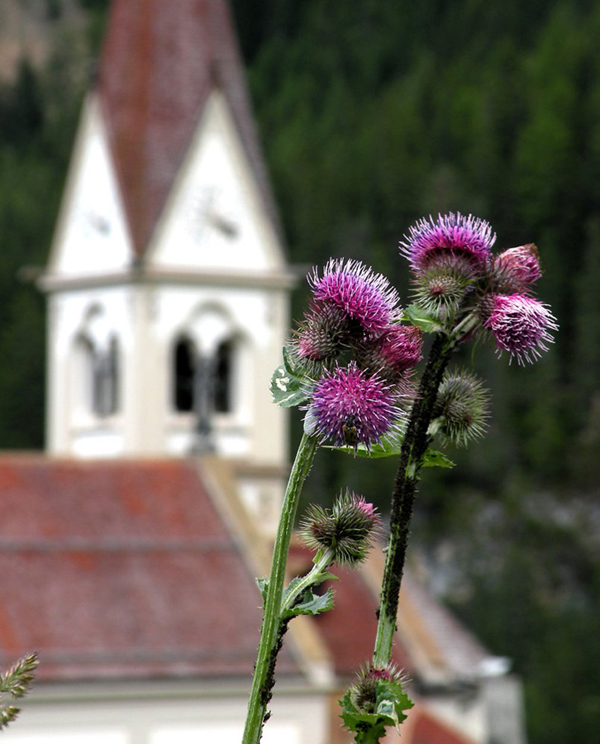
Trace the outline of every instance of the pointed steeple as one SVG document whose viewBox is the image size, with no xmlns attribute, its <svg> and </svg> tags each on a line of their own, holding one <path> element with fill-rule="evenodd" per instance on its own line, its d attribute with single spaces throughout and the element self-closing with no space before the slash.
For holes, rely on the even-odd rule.
<svg viewBox="0 0 600 744">
<path fill-rule="evenodd" d="M 114 0 L 99 66 L 98 90 L 136 256 L 143 256 L 211 93 L 217 89 L 224 95 L 229 105 L 249 162 L 261 193 L 265 212 L 279 234 L 278 219 L 253 118 L 240 55 L 236 41 L 230 12 L 225 0 Z"/>
</svg>

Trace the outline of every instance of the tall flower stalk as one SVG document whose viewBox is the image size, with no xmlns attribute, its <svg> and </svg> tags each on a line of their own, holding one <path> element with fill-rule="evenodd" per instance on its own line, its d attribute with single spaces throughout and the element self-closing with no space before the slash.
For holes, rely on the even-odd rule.
<svg viewBox="0 0 600 744">
<path fill-rule="evenodd" d="M 243 740 L 244 744 L 259 743 L 274 683 L 274 674 L 277 657 L 287 625 L 281 613 L 287 557 L 301 490 L 313 462 L 317 441 L 315 437 L 304 435 L 299 446 L 289 479 L 285 494 L 273 551 L 271 570 L 269 578 L 263 587 L 264 609 L 260 643 L 254 673 Z"/>
<path fill-rule="evenodd" d="M 366 556 L 369 540 L 378 522 L 372 507 L 359 497 L 350 496 L 339 499 L 330 515 L 315 509 L 310 512 L 304 531 L 307 544 L 316 550 L 313 569 L 304 577 L 298 577 L 284 588 L 287 557 L 301 489 L 310 469 L 318 445 L 330 441 L 333 445 L 370 448 L 395 431 L 400 417 L 398 382 L 411 363 L 398 359 L 397 380 L 383 379 L 374 368 L 359 368 L 357 361 L 363 349 L 382 337 L 399 313 L 397 294 L 386 279 L 358 262 L 331 261 L 321 275 L 313 271 L 309 280 L 313 289 L 311 306 L 292 344 L 284 349 L 284 363 L 274 373 L 271 388 L 275 402 L 286 407 L 302 405 L 305 410 L 305 431 L 298 450 L 285 494 L 273 551 L 270 577 L 258 582 L 263 596 L 263 621 L 243 740 L 243 744 L 255 744 L 260 740 L 272 694 L 277 657 L 290 621 L 299 614 L 318 614 L 333 608 L 333 594 L 330 589 L 325 595 L 314 594 L 312 589 L 330 578 L 329 567 L 335 562 L 356 565 Z M 419 358 L 412 349 L 412 358 Z"/>
<path fill-rule="evenodd" d="M 418 482 L 425 455 L 432 439 L 429 430 L 440 385 L 452 351 L 452 343 L 442 334 L 437 334 L 434 339 L 411 412 L 408 425 L 401 449 L 400 459 L 391 500 L 390 529 L 381 593 L 378 624 L 373 657 L 374 668 L 383 668 L 391 662 L 393 639 L 396 627 L 400 587 L 404 567 L 411 521 Z"/>
<path fill-rule="evenodd" d="M 406 694 L 404 677 L 391 663 L 401 584 L 416 493 L 423 466 L 452 466 L 443 454 L 432 449 L 435 439 L 462 447 L 485 430 L 488 396 L 478 379 L 469 371 L 448 369 L 453 352 L 471 340 L 493 337 L 499 356 L 506 353 L 520 364 L 535 361 L 547 347 L 557 326 L 549 308 L 532 296 L 532 285 L 542 276 L 536 247 L 529 244 L 492 254 L 495 236 L 487 221 L 452 213 L 417 222 L 399 245 L 413 273 L 413 304 L 402 311 L 397 293 L 386 278 L 357 261 L 331 260 L 323 270 L 309 273 L 312 296 L 308 310 L 273 377 L 271 387 L 275 402 L 285 407 L 300 406 L 304 411 L 304 434 L 288 483 L 274 549 L 270 578 L 258 582 L 263 595 L 264 616 L 243 744 L 259 742 L 275 680 L 276 660 L 289 622 L 298 614 L 319 614 L 333 608 L 333 591 L 315 595 L 312 589 L 332 577 L 329 567 L 336 562 L 357 565 L 364 558 L 379 522 L 371 504 L 349 492 L 338 499 L 330 512 L 317 505 L 310 506 L 300 529 L 306 544 L 316 551 L 312 570 L 284 586 L 286 563 L 300 491 L 319 445 L 341 450 L 358 457 L 399 457 L 390 507 L 390 526 L 373 656 L 342 700 L 342 723 L 355 734 L 356 744 L 377 744 L 389 726 L 400 726 L 412 704 Z M 433 335 L 419 383 L 413 381 L 414 368 L 421 358 L 422 334 Z"/>
</svg>

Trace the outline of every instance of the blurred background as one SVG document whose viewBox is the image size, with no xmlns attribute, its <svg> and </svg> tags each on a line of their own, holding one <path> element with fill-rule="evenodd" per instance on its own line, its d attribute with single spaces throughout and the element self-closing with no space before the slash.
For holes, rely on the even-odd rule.
<svg viewBox="0 0 600 744">
<path fill-rule="evenodd" d="M 333 3 L 322 0 L 231 0 L 261 137 L 285 228 L 291 262 L 309 267 L 336 255 L 362 259 L 390 277 L 408 297 L 407 271 L 396 244 L 419 217 L 456 209 L 489 220 L 498 236 L 498 249 L 535 241 L 545 274 L 538 287 L 539 298 L 551 305 L 561 327 L 554 345 L 539 363 L 523 369 L 479 345 L 463 361 L 474 364 L 492 389 L 493 409 L 489 436 L 466 451 L 452 452 L 455 470 L 425 473 L 413 535 L 413 554 L 429 584 L 496 654 L 510 657 L 525 683 L 528 734 L 531 744 L 597 741 L 600 717 L 600 303 L 600 6 L 590 1 L 522 2 L 367 0 Z M 109 0 L 0 0 L 0 449 L 42 449 L 44 432 L 45 306 L 33 280 L 46 261 L 83 96 L 92 78 Z M 310 499 L 321 493 L 328 499 L 344 484 L 371 497 L 385 513 L 395 466 L 333 455 L 316 463 Z M 301 315 L 303 290 L 297 292 L 295 316 Z"/>
</svg>

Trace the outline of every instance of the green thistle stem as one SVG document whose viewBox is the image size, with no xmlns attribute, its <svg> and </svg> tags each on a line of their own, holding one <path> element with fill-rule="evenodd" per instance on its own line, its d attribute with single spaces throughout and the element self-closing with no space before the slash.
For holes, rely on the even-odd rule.
<svg viewBox="0 0 600 744">
<path fill-rule="evenodd" d="M 274 673 L 276 660 L 287 625 L 282 619 L 281 607 L 288 551 L 300 494 L 305 480 L 310 470 L 317 448 L 317 441 L 316 437 L 303 434 L 290 475 L 283 501 L 282 510 L 273 550 L 271 569 L 264 605 L 261 633 L 247 715 L 243 739 L 243 744 L 256 744 L 260 741 L 274 682 Z"/>
<path fill-rule="evenodd" d="M 380 668 L 390 663 L 398 608 L 399 595 L 418 479 L 424 456 L 432 438 L 428 432 L 439 387 L 455 344 L 444 333 L 435 335 L 421 380 L 417 397 L 413 406 L 401 452 L 391 503 L 390 531 L 380 601 L 378 625 L 373 658 L 374 667 Z"/>
</svg>

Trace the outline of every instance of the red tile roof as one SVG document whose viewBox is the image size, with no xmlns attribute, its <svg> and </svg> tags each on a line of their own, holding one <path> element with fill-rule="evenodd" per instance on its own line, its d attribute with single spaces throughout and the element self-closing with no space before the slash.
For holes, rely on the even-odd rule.
<svg viewBox="0 0 600 744">
<path fill-rule="evenodd" d="M 98 89 L 109 131 L 109 135 L 136 255 L 141 256 L 146 248 L 189 145 L 211 91 L 219 88 L 226 96 L 264 201 L 265 210 L 277 230 L 278 220 L 252 114 L 241 61 L 226 0 L 114 0 L 100 62 Z"/>
<path fill-rule="evenodd" d="M 421 706 L 410 714 L 415 716 L 416 720 L 411 729 L 410 744 L 475 744 L 473 739 L 466 737 L 462 734 L 430 714 L 423 706 Z"/>
<path fill-rule="evenodd" d="M 335 593 L 335 605 L 332 611 L 316 617 L 315 622 L 332 656 L 336 673 L 343 677 L 351 677 L 372 658 L 377 621 L 376 613 L 379 601 L 368 584 L 362 571 L 345 568 L 335 565 L 331 571 L 341 580 L 330 584 Z M 311 565 L 311 553 L 300 544 L 294 545 L 290 562 L 293 571 L 303 571 Z M 400 668 L 408 672 L 414 671 L 414 663 L 398 637 L 394 646 L 393 661 Z M 329 584 L 324 584 L 323 589 L 327 588 Z"/>
<path fill-rule="evenodd" d="M 255 657 L 260 616 L 258 594 L 248 562 L 214 505 L 194 462 L 176 460 L 95 462 L 51 461 L 40 456 L 20 457 L 0 456 L 0 499 L 4 518 L 0 522 L 0 572 L 4 580 L 0 610 L 0 665 L 5 667 L 22 654 L 37 648 L 41 656 L 40 679 L 96 679 L 110 677 L 197 676 L 250 676 Z M 288 651 L 277 666 L 281 674 L 298 672 Z"/>
</svg>

